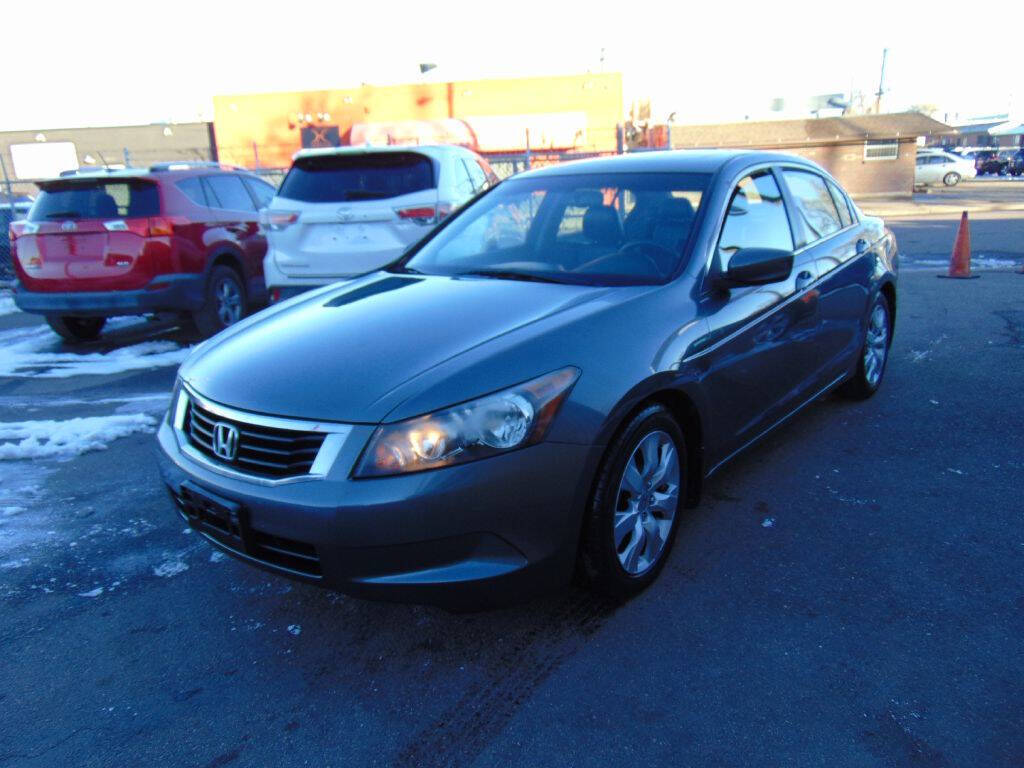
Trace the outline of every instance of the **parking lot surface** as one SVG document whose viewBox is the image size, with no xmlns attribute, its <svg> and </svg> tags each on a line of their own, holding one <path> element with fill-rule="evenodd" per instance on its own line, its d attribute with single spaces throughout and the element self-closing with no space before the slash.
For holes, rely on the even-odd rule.
<svg viewBox="0 0 1024 768">
<path fill-rule="evenodd" d="M 862 404 L 826 397 L 720 472 L 706 485 L 703 503 L 684 518 L 667 567 L 652 588 L 623 606 L 608 605 L 573 587 L 512 609 L 470 614 L 361 601 L 267 575 L 221 555 L 180 522 L 163 490 L 154 464 L 152 426 L 161 415 L 188 340 L 170 325 L 122 320 L 96 345 L 70 353 L 37 320 L 6 309 L 0 328 L 0 766 L 280 766 L 698 765 L 707 766 L 1018 766 L 1024 764 L 1024 522 L 1023 486 L 1024 276 L 1010 270 L 1024 258 L 1024 223 L 1017 219 L 975 224 L 975 252 L 991 252 L 1001 268 L 973 281 L 936 280 L 934 263 L 948 257 L 956 222 L 901 222 L 893 226 L 906 256 L 890 367 L 878 396 Z"/>
</svg>

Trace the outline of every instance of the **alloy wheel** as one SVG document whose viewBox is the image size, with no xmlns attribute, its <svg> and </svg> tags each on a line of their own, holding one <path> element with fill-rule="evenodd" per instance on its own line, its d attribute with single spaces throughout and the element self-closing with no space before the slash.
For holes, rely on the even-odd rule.
<svg viewBox="0 0 1024 768">
<path fill-rule="evenodd" d="M 873 388 L 877 386 L 883 373 L 888 351 L 888 339 L 889 331 L 888 314 L 884 304 L 880 301 L 873 309 L 869 322 L 863 360 L 866 381 Z"/>
<path fill-rule="evenodd" d="M 615 548 L 620 564 L 627 573 L 634 576 L 643 574 L 655 565 L 663 552 L 678 508 L 680 481 L 680 465 L 678 451 L 672 438 L 666 431 L 658 430 L 646 434 L 636 446 L 625 465 L 619 485 L 613 519 Z"/>
<path fill-rule="evenodd" d="M 226 327 L 237 322 L 241 319 L 242 311 L 242 297 L 240 287 L 232 280 L 226 277 L 216 286 L 215 295 L 217 314 L 222 324 Z"/>
</svg>

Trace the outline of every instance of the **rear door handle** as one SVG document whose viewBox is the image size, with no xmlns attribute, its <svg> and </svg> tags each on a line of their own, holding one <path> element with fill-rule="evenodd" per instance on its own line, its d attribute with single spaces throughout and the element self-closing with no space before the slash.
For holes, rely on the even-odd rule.
<svg viewBox="0 0 1024 768">
<path fill-rule="evenodd" d="M 797 274 L 795 284 L 796 290 L 801 291 L 814 281 L 814 277 L 813 273 L 807 270 L 803 270 Z"/>
<path fill-rule="evenodd" d="M 865 253 L 869 248 L 869 243 L 862 238 L 856 241 L 855 250 L 858 255 Z"/>
</svg>

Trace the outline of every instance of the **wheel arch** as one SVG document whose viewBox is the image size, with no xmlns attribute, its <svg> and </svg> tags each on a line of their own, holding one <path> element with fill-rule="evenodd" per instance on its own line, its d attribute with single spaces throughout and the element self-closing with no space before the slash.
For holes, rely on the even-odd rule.
<svg viewBox="0 0 1024 768">
<path fill-rule="evenodd" d="M 652 382 L 627 396 L 614 408 L 601 433 L 600 443 L 606 447 L 598 466 L 606 459 L 608 448 L 637 413 L 652 404 L 659 404 L 666 408 L 679 424 L 686 440 L 687 464 L 685 503 L 687 507 L 696 506 L 700 499 L 707 459 L 706 454 L 707 423 L 706 412 L 700 405 L 702 399 L 697 391 L 685 386 L 673 385 L 663 381 L 656 383 Z"/>
<path fill-rule="evenodd" d="M 241 279 L 244 287 L 248 276 L 245 270 L 243 260 L 240 254 L 228 248 L 223 248 L 213 252 L 209 260 L 207 276 L 218 266 L 225 266 L 235 271 Z"/>
<path fill-rule="evenodd" d="M 879 292 L 886 297 L 889 305 L 890 313 L 890 345 L 895 328 L 895 324 L 897 315 L 897 298 L 895 284 L 891 281 L 886 281 L 880 287 Z"/>
</svg>

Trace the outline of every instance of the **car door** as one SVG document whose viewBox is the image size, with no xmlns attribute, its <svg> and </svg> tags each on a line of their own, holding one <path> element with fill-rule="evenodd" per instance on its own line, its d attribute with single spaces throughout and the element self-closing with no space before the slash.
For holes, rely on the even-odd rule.
<svg viewBox="0 0 1024 768">
<path fill-rule="evenodd" d="M 747 174 L 733 188 L 712 259 L 704 281 L 700 308 L 708 324 L 707 354 L 703 355 L 703 379 L 709 398 L 718 457 L 723 459 L 753 440 L 803 402 L 814 391 L 815 341 L 819 326 L 816 295 L 808 289 L 817 275 L 813 257 L 796 252 L 792 271 L 783 281 L 757 286 L 722 287 L 721 280 L 733 255 L 742 249 L 755 247 L 795 251 L 794 227 L 774 171 L 767 167 Z"/>
<path fill-rule="evenodd" d="M 916 159 L 915 172 L 915 184 L 930 184 L 936 182 L 935 173 L 935 166 L 931 163 L 932 155 L 918 155 Z"/>
<path fill-rule="evenodd" d="M 814 289 L 817 293 L 821 324 L 818 336 L 817 378 L 823 387 L 844 374 L 862 344 L 862 327 L 866 313 L 872 274 L 876 263 L 872 247 L 845 193 L 830 179 L 810 169 L 789 167 L 782 170 L 782 178 L 787 196 L 797 216 L 798 232 L 798 246 L 814 261 L 819 280 Z"/>
<path fill-rule="evenodd" d="M 266 239 L 258 222 L 256 204 L 238 175 L 226 173 L 202 177 L 204 184 L 220 228 L 226 232 L 229 238 L 242 250 L 247 279 L 262 278 L 262 264 L 266 251 Z M 250 293 L 255 286 L 249 285 Z"/>
</svg>

